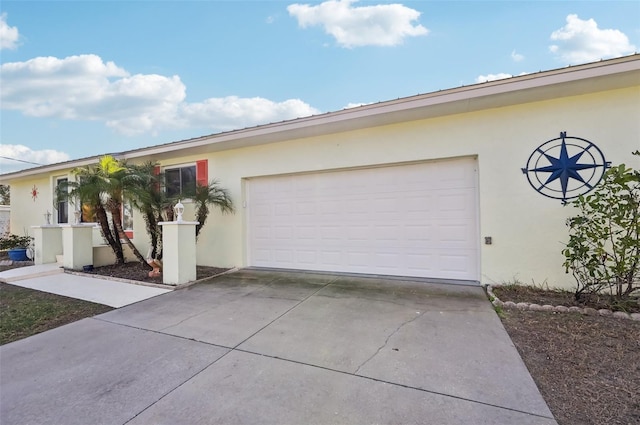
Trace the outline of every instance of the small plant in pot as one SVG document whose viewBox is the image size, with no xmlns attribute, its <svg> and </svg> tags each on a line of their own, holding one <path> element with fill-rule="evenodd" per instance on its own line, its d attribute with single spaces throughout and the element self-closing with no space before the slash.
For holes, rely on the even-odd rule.
<svg viewBox="0 0 640 425">
<path fill-rule="evenodd" d="M 20 236 L 13 234 L 4 234 L 0 239 L 0 250 L 8 251 L 9 260 L 18 261 L 28 261 L 27 250 L 34 238 L 30 236 Z"/>
</svg>

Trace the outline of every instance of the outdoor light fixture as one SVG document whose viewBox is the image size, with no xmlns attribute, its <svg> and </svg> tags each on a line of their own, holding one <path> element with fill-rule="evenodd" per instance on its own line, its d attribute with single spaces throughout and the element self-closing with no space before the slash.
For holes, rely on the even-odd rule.
<svg viewBox="0 0 640 425">
<path fill-rule="evenodd" d="M 182 215 L 184 211 L 184 205 L 178 199 L 178 203 L 175 205 L 174 210 L 176 216 L 176 220 L 174 221 L 181 222 L 183 221 Z"/>
<path fill-rule="evenodd" d="M 75 220 L 75 224 L 79 224 L 80 222 L 81 212 L 77 210 L 74 212 Z"/>
<path fill-rule="evenodd" d="M 51 218 L 52 214 L 47 210 L 48 211 L 44 214 L 45 222 L 46 225 L 50 225 L 51 223 Z"/>
</svg>

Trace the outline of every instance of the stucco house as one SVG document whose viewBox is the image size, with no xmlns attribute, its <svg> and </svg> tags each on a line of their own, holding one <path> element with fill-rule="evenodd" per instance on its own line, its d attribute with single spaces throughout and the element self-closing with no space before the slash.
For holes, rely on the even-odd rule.
<svg viewBox="0 0 640 425">
<path fill-rule="evenodd" d="M 569 236 L 564 221 L 575 212 L 561 201 L 596 183 L 607 162 L 640 168 L 640 160 L 630 153 L 640 147 L 640 54 L 450 89 L 308 117 L 127 151 L 116 155 L 131 162 L 154 160 L 180 185 L 181 179 L 206 181 L 215 178 L 230 191 L 237 208 L 235 215 L 212 214 L 197 244 L 197 264 L 224 267 L 264 267 L 420 277 L 460 282 L 495 283 L 515 280 L 558 287 L 573 286 L 573 277 L 564 273 L 562 249 Z M 54 223 L 70 219 L 64 205 L 53 211 L 54 190 L 60 179 L 71 179 L 70 169 L 98 161 L 97 156 L 0 175 L 0 183 L 11 185 L 11 228 L 15 234 L 43 222 L 43 214 L 52 210 Z M 579 172 L 586 183 L 564 178 L 550 179 L 555 161 L 566 168 L 567 162 L 562 162 L 563 151 L 576 162 L 592 164 Z M 148 240 L 141 217 L 133 210 L 129 227 L 140 252 L 147 252 Z"/>
</svg>

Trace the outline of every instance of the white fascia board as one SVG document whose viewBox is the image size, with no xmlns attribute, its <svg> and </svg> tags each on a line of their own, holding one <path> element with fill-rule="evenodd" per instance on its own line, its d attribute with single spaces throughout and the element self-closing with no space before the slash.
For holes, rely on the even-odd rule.
<svg viewBox="0 0 640 425">
<path fill-rule="evenodd" d="M 211 152 L 271 143 L 299 138 L 322 135 L 434 117 L 498 107 L 640 85 L 640 53 L 631 56 L 520 76 L 450 89 L 323 114 L 216 134 L 127 151 L 115 155 L 121 158 L 132 159 L 146 157 L 159 159 L 174 156 L 177 150 L 183 154 Z M 33 168 L 0 176 L 0 182 L 26 177 L 37 174 L 86 165 L 95 162 L 98 156 Z"/>
<path fill-rule="evenodd" d="M 97 156 L 88 157 L 76 160 L 72 160 L 54 164 L 38 166 L 14 172 L 4 174 L 0 174 L 0 184 L 7 184 L 11 180 L 15 180 L 41 174 L 64 170 L 67 170 L 88 165 L 94 164 L 104 155 L 99 155 Z M 117 156 L 122 154 L 103 154 L 107 155 Z"/>
<path fill-rule="evenodd" d="M 640 54 L 622 60 L 601 62 L 516 77 L 388 101 L 307 117 L 193 139 L 145 148 L 125 153 L 125 157 L 130 158 L 153 156 L 165 156 L 179 150 L 216 151 L 270 143 L 298 138 L 328 134 L 458 113 L 512 105 L 631 86 L 640 84 Z"/>
</svg>

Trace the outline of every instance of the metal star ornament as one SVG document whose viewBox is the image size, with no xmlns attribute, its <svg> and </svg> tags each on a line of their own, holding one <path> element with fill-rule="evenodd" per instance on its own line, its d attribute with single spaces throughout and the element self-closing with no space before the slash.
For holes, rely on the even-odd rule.
<svg viewBox="0 0 640 425">
<path fill-rule="evenodd" d="M 545 196 L 560 200 L 564 203 L 590 191 L 599 183 L 610 163 L 606 161 L 602 152 L 596 145 L 585 139 L 577 137 L 568 137 L 566 132 L 561 132 L 559 138 L 549 140 L 538 147 L 530 156 L 526 167 L 522 169 L 532 187 L 538 192 Z"/>
</svg>

